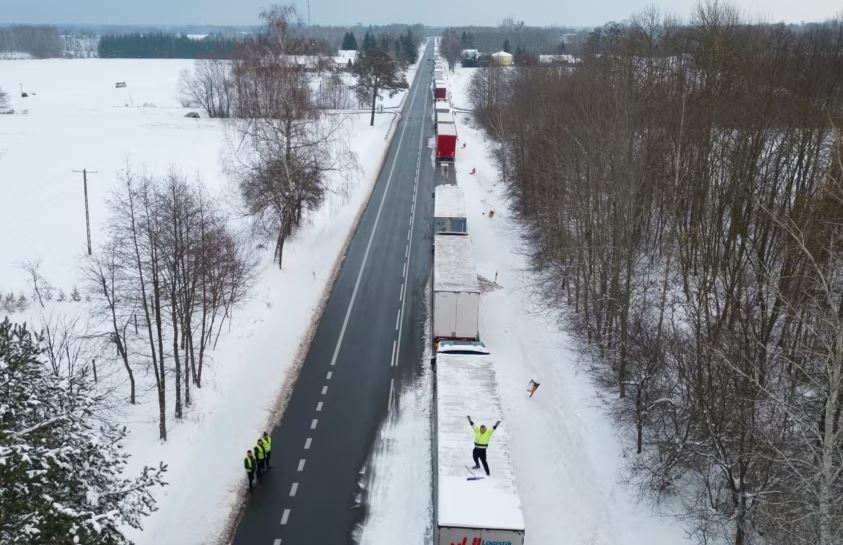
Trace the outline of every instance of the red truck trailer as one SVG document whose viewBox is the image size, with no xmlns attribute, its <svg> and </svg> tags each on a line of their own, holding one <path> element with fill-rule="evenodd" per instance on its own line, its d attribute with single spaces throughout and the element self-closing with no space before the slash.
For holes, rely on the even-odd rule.
<svg viewBox="0 0 843 545">
<path fill-rule="evenodd" d="M 437 123 L 436 144 L 436 159 L 439 161 L 453 161 L 455 158 L 457 134 L 455 125 L 446 123 Z"/>
<path fill-rule="evenodd" d="M 447 100 L 447 87 L 445 81 L 441 80 L 435 80 L 434 85 L 434 100 Z"/>
</svg>

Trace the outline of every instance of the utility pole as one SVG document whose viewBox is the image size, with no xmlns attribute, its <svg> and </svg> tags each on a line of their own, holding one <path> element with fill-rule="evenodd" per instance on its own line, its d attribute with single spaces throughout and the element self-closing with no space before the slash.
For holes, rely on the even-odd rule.
<svg viewBox="0 0 843 545">
<path fill-rule="evenodd" d="M 86 230 L 87 234 L 87 245 L 88 255 L 92 255 L 92 252 L 90 222 L 88 196 L 87 183 L 87 174 L 97 174 L 97 171 L 88 171 L 85 169 L 80 170 L 75 170 L 72 172 L 83 173 L 83 179 L 84 197 L 85 207 Z"/>
</svg>

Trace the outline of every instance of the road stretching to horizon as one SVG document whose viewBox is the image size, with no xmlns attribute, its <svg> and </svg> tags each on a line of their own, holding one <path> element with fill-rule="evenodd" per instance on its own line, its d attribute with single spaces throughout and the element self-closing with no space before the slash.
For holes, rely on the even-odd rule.
<svg viewBox="0 0 843 545">
<path fill-rule="evenodd" d="M 272 468 L 250 495 L 234 535 L 233 545 L 344 545 L 352 543 L 352 531 L 363 518 L 366 505 L 360 505 L 360 471 L 365 464 L 381 422 L 394 405 L 401 385 L 416 376 L 424 351 L 425 288 L 432 264 L 433 167 L 428 143 L 433 131 L 430 87 L 432 48 L 429 44 L 423 54 L 415 79 L 406 97 L 400 119 L 369 202 L 343 262 L 339 276 L 325 309 L 282 419 L 272 431 Z"/>
</svg>

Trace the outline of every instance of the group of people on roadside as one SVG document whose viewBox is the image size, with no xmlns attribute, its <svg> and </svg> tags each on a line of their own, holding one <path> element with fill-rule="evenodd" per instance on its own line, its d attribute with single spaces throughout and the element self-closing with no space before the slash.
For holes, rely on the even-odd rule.
<svg viewBox="0 0 843 545">
<path fill-rule="evenodd" d="M 265 472 L 271 468 L 271 451 L 272 441 L 267 432 L 263 432 L 262 436 L 259 437 L 254 448 L 248 450 L 244 459 L 244 467 L 246 471 L 248 479 L 249 490 L 252 490 L 254 486 L 262 477 Z"/>
</svg>

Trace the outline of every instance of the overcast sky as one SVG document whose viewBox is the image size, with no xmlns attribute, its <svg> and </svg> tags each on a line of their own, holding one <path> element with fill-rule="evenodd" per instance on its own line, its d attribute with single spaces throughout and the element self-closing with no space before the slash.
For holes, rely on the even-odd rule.
<svg viewBox="0 0 843 545">
<path fill-rule="evenodd" d="M 403 23 L 420 23 L 434 25 L 495 25 L 507 15 L 531 25 L 547 25 L 594 26 L 610 21 L 619 21 L 645 6 L 657 6 L 663 11 L 687 18 L 697 0 L 457 0 L 439 3 L 427 1 L 385 0 L 310 0 L 311 22 L 317 24 L 352 25 L 359 22 L 364 24 Z M 0 22 L 20 23 L 163 24 L 198 24 L 239 25 L 257 23 L 257 13 L 272 0 L 0 0 Z M 751 19 L 794 22 L 823 20 L 839 13 L 843 4 L 840 0 L 733 0 L 733 4 Z M 299 11 L 306 17 L 308 0 L 297 0 Z"/>
</svg>

